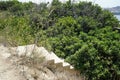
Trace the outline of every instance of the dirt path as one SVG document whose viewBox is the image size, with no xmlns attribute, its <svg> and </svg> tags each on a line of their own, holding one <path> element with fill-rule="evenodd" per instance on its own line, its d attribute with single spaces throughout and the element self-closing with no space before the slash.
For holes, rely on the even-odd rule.
<svg viewBox="0 0 120 80">
<path fill-rule="evenodd" d="M 5 47 L 1 47 L 3 48 L 0 48 L 0 80 L 26 80 L 23 78 L 24 77 L 20 75 L 19 70 L 16 70 L 18 69 L 14 66 L 16 65 L 13 65 L 10 61 L 5 58 L 6 56 L 2 56 L 5 54 L 2 53 L 4 52 L 3 49 Z M 6 53 L 5 55 L 6 55 L 6 54 L 9 55 L 9 54 Z M 6 50 L 5 48 L 4 50 Z"/>
</svg>

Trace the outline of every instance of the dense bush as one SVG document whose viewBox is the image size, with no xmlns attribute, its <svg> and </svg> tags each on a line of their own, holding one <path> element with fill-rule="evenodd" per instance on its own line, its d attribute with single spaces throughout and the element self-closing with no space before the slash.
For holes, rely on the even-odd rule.
<svg viewBox="0 0 120 80">
<path fill-rule="evenodd" d="M 84 75 L 86 76 L 86 80 L 120 80 L 120 48 L 119 43 L 120 45 L 120 33 L 116 30 L 114 28 L 119 27 L 119 22 L 113 15 L 113 14 L 108 11 L 101 8 L 100 6 L 92 4 L 91 2 L 84 2 L 74 3 L 70 0 L 65 3 L 63 3 L 58 0 L 53 0 L 53 1 L 50 6 L 49 3 L 45 3 L 37 4 L 31 2 L 27 3 L 22 3 L 15 0 L 11 1 L 0 1 L 0 32 L 1 36 L 5 36 L 8 41 L 11 45 L 13 42 L 16 46 L 19 45 L 23 45 L 27 44 L 36 43 L 37 45 L 44 46 L 53 51 L 60 57 L 63 58 L 67 61 L 72 65 Z"/>
</svg>

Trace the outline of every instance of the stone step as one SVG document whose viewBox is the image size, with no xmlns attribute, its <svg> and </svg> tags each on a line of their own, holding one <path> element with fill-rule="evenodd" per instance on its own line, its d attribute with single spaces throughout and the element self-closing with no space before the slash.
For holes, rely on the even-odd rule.
<svg viewBox="0 0 120 80">
<path fill-rule="evenodd" d="M 25 55 L 29 57 L 33 52 L 35 49 L 36 45 L 34 44 L 30 45 L 24 46 L 18 46 L 16 49 L 16 53 L 20 56 L 24 56 Z"/>
<path fill-rule="evenodd" d="M 60 63 L 56 63 L 54 64 L 58 67 L 63 67 L 63 63 L 61 62 Z"/>
<path fill-rule="evenodd" d="M 54 59 L 47 61 L 47 64 L 52 65 L 54 65 Z"/>
<path fill-rule="evenodd" d="M 74 67 L 72 66 L 70 66 L 70 69 L 74 69 Z"/>
<path fill-rule="evenodd" d="M 70 65 L 66 66 L 63 66 L 64 69 L 70 69 Z"/>
<path fill-rule="evenodd" d="M 63 61 L 63 66 L 70 66 L 70 64 L 66 62 Z"/>
<path fill-rule="evenodd" d="M 30 56 L 32 53 L 33 55 L 34 50 L 38 55 L 39 56 L 45 56 L 46 61 L 47 59 L 47 64 L 53 65 L 60 66 L 66 69 L 75 69 L 71 66 L 70 65 L 70 64 L 66 62 L 62 59 L 61 59 L 56 55 L 54 55 L 56 54 L 52 52 L 48 52 L 44 47 L 37 47 L 37 45 L 33 44 L 25 46 L 19 46 L 14 48 L 13 46 L 11 49 L 14 50 L 16 49 L 16 54 L 20 55 L 19 56 L 23 55 Z"/>
</svg>

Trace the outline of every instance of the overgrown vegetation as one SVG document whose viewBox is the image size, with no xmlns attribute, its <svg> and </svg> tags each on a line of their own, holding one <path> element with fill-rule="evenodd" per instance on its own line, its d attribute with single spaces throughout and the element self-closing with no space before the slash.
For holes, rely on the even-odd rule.
<svg viewBox="0 0 120 80">
<path fill-rule="evenodd" d="M 62 3 L 58 0 L 53 0 L 51 4 L 49 3 L 44 3 L 36 4 L 31 2 L 27 3 L 22 3 L 15 0 L 11 1 L 0 1 L 0 30 L 1 36 L 4 36 L 10 44 L 15 45 L 13 46 L 35 43 L 40 46 L 44 46 L 49 49 L 50 49 L 56 53 L 59 57 L 63 58 L 70 63 L 84 75 L 85 75 L 87 80 L 120 80 L 120 34 L 118 30 L 114 29 L 115 28 L 120 26 L 119 21 L 115 18 L 113 14 L 106 10 L 103 10 L 100 6 L 93 4 L 90 2 L 83 2 L 75 3 L 70 0 L 65 3 Z"/>
</svg>

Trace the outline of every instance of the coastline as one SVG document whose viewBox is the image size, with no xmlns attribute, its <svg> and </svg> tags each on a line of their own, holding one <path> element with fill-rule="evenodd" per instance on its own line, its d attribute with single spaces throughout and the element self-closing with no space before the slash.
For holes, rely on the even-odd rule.
<svg viewBox="0 0 120 80">
<path fill-rule="evenodd" d="M 118 15 L 114 14 L 114 15 L 120 22 L 120 15 Z"/>
</svg>

